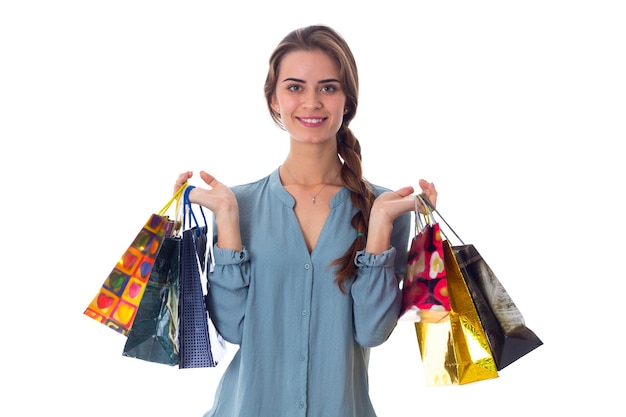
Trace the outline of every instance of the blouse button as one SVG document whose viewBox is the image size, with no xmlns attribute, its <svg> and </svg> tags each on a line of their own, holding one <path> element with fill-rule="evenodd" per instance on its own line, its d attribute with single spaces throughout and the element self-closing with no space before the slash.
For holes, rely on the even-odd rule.
<svg viewBox="0 0 626 417">
<path fill-rule="evenodd" d="M 306 316 L 308 313 L 308 311 L 306 310 L 302 310 L 302 316 Z"/>
<path fill-rule="evenodd" d="M 311 268 L 310 264 L 305 264 L 304 267 L 307 271 L 308 270 Z"/>
</svg>

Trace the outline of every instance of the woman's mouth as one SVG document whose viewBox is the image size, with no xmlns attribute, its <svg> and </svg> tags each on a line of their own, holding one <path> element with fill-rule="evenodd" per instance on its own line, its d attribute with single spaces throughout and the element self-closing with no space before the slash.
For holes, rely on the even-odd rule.
<svg viewBox="0 0 626 417">
<path fill-rule="evenodd" d="M 325 119 L 326 118 L 314 117 L 301 117 L 297 119 L 300 121 L 306 126 L 312 127 L 320 125 Z"/>
</svg>

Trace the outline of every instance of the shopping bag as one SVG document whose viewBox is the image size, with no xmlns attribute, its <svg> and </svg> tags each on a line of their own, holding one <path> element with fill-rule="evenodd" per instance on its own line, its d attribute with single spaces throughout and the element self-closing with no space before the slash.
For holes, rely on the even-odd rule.
<svg viewBox="0 0 626 417">
<path fill-rule="evenodd" d="M 189 193 L 194 186 L 188 186 L 184 193 L 183 223 L 188 225 L 182 234 L 182 241 L 180 265 L 179 302 L 180 311 L 179 336 L 179 368 L 190 368 L 215 367 L 225 354 L 226 348 L 225 342 L 216 330 L 207 310 L 203 286 L 209 290 L 207 277 L 212 261 L 209 241 L 207 236 L 208 228 L 204 211 L 200 205 L 199 209 L 204 220 L 204 225 L 200 225 L 189 200 Z"/>
<path fill-rule="evenodd" d="M 123 356 L 173 366 L 179 364 L 178 333 L 179 285 L 179 273 L 181 242 L 181 236 L 175 235 L 165 237 L 157 256 L 143 296 L 138 308 L 136 317 L 132 327 L 128 333 L 126 342 L 123 349 Z"/>
<path fill-rule="evenodd" d="M 424 222 L 418 210 L 418 201 L 422 198 L 416 195 L 415 202 L 415 234 L 411 242 L 407 257 L 407 268 L 402 287 L 402 306 L 400 315 L 403 320 L 422 321 L 438 321 L 447 315 L 450 308 L 447 285 L 442 239 L 440 231 L 440 225 L 434 219 L 427 205 L 421 203 L 425 209 L 423 216 Z"/>
<path fill-rule="evenodd" d="M 426 382 L 428 386 L 441 385 L 461 385 L 491 379 L 498 377 L 497 367 L 486 336 L 470 293 L 448 241 L 444 239 L 443 244 L 446 275 L 451 309 L 448 315 L 437 322 L 420 321 L 415 323 L 416 334 L 426 377 Z"/>
<path fill-rule="evenodd" d="M 470 292 L 489 342 L 498 370 L 502 369 L 524 356 L 543 344 L 542 340 L 527 326 L 520 311 L 500 281 L 473 244 L 465 244 L 437 210 L 433 208 L 433 211 L 460 243 L 451 247 Z M 427 204 L 432 207 L 426 200 Z"/>
<path fill-rule="evenodd" d="M 167 212 L 171 205 L 181 197 L 183 187 L 180 188 L 159 212 L 150 216 L 133 241 L 123 254 L 100 288 L 98 292 L 83 313 L 89 317 L 122 334 L 126 335 L 132 326 L 158 252 L 165 236 L 176 226 L 176 222 L 170 219 Z"/>
<path fill-rule="evenodd" d="M 541 340 L 531 329 L 526 326 L 525 321 L 520 311 L 494 273 L 473 245 L 456 245 L 452 247 L 466 281 L 487 335 L 498 369 L 501 370 L 543 344 Z"/>
</svg>

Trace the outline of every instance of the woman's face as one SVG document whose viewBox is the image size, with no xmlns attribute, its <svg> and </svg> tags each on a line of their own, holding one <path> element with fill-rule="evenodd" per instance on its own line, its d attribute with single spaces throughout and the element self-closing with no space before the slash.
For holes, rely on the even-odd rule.
<svg viewBox="0 0 626 417">
<path fill-rule="evenodd" d="M 339 67 L 330 57 L 320 50 L 314 51 L 296 51 L 286 54 L 281 61 L 278 74 L 276 88 L 271 105 L 281 116 L 282 123 L 294 141 L 309 143 L 320 143 L 331 140 L 335 141 L 337 131 L 341 126 L 345 110 L 346 96 L 339 79 Z"/>
</svg>

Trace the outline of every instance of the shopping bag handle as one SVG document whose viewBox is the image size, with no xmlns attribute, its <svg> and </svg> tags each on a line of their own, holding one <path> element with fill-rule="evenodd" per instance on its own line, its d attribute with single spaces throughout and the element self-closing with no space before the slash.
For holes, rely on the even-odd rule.
<svg viewBox="0 0 626 417">
<path fill-rule="evenodd" d="M 192 228 L 193 226 L 191 221 L 193 220 L 197 229 L 197 234 L 200 235 L 201 233 L 200 226 L 193 210 L 192 204 L 189 199 L 189 194 L 195 186 L 190 185 L 185 188 L 183 195 L 183 206 L 184 204 L 183 213 L 183 224 L 185 224 L 187 210 L 190 215 L 188 223 L 188 227 Z M 200 209 L 204 222 L 204 226 L 208 226 L 206 218 L 202 205 L 198 205 Z"/>
<path fill-rule="evenodd" d="M 416 196 L 419 198 L 426 211 L 430 212 L 430 214 L 435 213 L 447 227 L 455 236 L 459 240 L 462 245 L 466 245 L 463 241 L 450 225 L 447 222 L 439 212 L 430 202 L 425 194 L 423 193 Z M 449 240 L 445 234 L 442 229 L 441 232 L 448 241 Z"/>
<path fill-rule="evenodd" d="M 415 223 L 415 235 L 417 236 L 425 227 L 427 225 L 432 223 L 434 219 L 431 209 L 429 205 L 425 204 L 420 195 L 415 195 L 414 197 L 415 211 L 414 209 Z M 420 217 L 419 208 L 418 202 L 420 202 L 424 208 L 425 213 L 422 214 L 424 218 L 424 222 L 422 222 L 422 218 Z"/>
<path fill-rule="evenodd" d="M 163 208 L 159 211 L 158 215 L 164 216 L 167 212 L 173 203 L 175 200 L 176 202 L 176 213 L 180 212 L 179 211 L 180 198 L 187 186 L 187 182 L 185 182 L 173 195 Z"/>
</svg>

